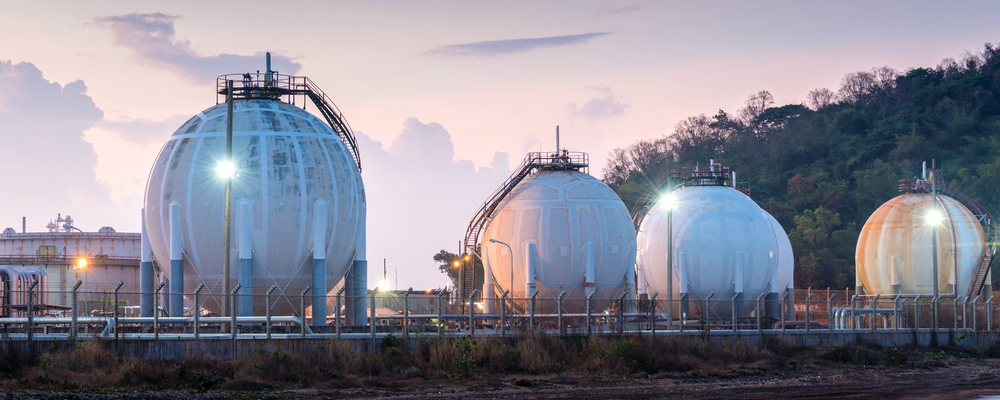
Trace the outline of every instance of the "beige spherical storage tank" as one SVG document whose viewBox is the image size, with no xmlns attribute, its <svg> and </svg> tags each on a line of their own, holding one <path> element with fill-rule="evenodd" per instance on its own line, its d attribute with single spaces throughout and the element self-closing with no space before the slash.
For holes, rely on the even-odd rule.
<svg viewBox="0 0 1000 400">
<path fill-rule="evenodd" d="M 934 279 L 938 282 L 939 294 L 964 296 L 968 293 L 984 255 L 985 238 L 984 231 L 977 217 L 962 203 L 949 196 L 937 194 L 940 211 L 938 227 L 938 276 L 933 275 L 933 259 L 934 204 L 932 193 L 906 193 L 890 200 L 877 209 L 864 225 L 858 241 L 856 256 L 858 286 L 863 286 L 864 293 L 888 295 L 896 294 L 934 296 Z"/>
<path fill-rule="evenodd" d="M 561 168 L 559 158 L 546 160 L 539 158 L 536 170 L 515 186 L 499 205 L 486 224 L 481 242 L 486 271 L 486 299 L 498 298 L 503 291 L 512 289 L 513 299 L 526 299 L 533 290 L 538 290 L 538 313 L 555 313 L 554 301 L 562 291 L 567 292 L 562 308 L 568 312 L 584 312 L 586 295 L 594 291 L 594 311 L 606 308 L 608 301 L 625 293 L 631 300 L 634 295 L 634 266 L 636 250 L 635 230 L 627 209 L 616 193 L 600 180 L 573 168 Z"/>
</svg>

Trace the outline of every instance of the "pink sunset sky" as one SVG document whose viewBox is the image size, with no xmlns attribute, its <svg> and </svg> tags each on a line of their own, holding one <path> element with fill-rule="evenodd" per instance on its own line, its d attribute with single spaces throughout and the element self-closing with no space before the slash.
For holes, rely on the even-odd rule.
<svg viewBox="0 0 1000 400">
<path fill-rule="evenodd" d="M 609 151 L 636 141 L 671 134 L 676 123 L 692 115 L 737 110 L 752 93 L 770 90 L 778 104 L 802 102 L 813 88 L 837 89 L 844 74 L 886 65 L 899 70 L 936 65 L 944 58 L 958 58 L 1000 38 L 998 2 L 885 1 L 625 2 L 565 1 L 443 2 L 434 1 L 330 2 L 119 1 L 49 1 L 5 3 L 0 16 L 0 152 L 5 169 L 0 176 L 0 227 L 20 228 L 22 215 L 27 217 L 29 231 L 39 231 L 59 213 L 72 215 L 84 231 L 111 225 L 119 231 L 138 232 L 146 178 L 151 164 L 166 138 L 191 115 L 215 104 L 215 76 L 264 69 L 264 52 L 271 51 L 275 71 L 311 77 L 338 105 L 358 135 L 369 202 L 368 229 L 369 287 L 382 280 L 382 258 L 387 259 L 390 287 L 423 289 L 443 286 L 447 281 L 430 257 L 441 249 L 455 252 L 473 213 L 529 151 L 554 148 L 554 127 L 561 126 L 563 148 L 591 153 L 591 173 L 599 178 Z"/>
</svg>

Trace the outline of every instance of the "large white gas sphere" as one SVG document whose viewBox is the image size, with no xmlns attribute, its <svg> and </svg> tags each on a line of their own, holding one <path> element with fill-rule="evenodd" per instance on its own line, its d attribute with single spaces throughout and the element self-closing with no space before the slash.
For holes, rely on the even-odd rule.
<svg viewBox="0 0 1000 400">
<path fill-rule="evenodd" d="M 311 283 L 314 210 L 318 201 L 326 202 L 326 250 L 328 287 L 332 288 L 346 273 L 353 259 L 360 239 L 364 191 L 359 169 L 346 146 L 324 121 L 295 106 L 271 99 L 234 99 L 233 132 L 233 158 L 237 174 L 232 180 L 231 288 L 237 284 L 239 262 L 237 251 L 241 223 L 240 204 L 248 201 L 252 206 L 252 254 L 254 315 L 264 315 L 264 292 L 273 285 L 278 285 L 272 296 L 274 314 L 291 314 L 298 311 L 300 292 Z M 224 180 L 217 173 L 217 165 L 225 158 L 227 109 L 224 102 L 200 112 L 177 129 L 160 151 L 148 179 L 145 200 L 147 230 L 156 260 L 166 275 L 170 264 L 170 204 L 176 201 L 180 206 L 184 267 L 184 291 L 191 294 L 200 283 L 207 285 L 201 296 L 203 307 L 220 312 L 219 300 L 207 293 L 220 294 L 223 286 L 222 266 L 223 262 Z"/>
<path fill-rule="evenodd" d="M 691 313 L 701 312 L 706 298 L 713 293 L 709 318 L 726 318 L 732 315 L 731 299 L 741 285 L 741 300 L 750 305 L 742 308 L 746 314 L 756 309 L 753 305 L 759 295 L 772 292 L 775 287 L 780 297 L 792 287 L 794 258 L 787 235 L 774 218 L 743 193 L 725 186 L 688 186 L 673 192 L 673 300 L 679 299 L 680 293 L 688 293 Z M 638 235 L 638 266 L 640 279 L 645 281 L 647 293 L 659 292 L 658 299 L 665 300 L 668 292 L 668 198 L 661 198 L 649 211 L 642 221 Z"/>
<path fill-rule="evenodd" d="M 983 249 L 986 241 L 983 229 L 974 214 L 959 201 L 944 195 L 938 195 L 939 211 L 935 217 L 933 195 L 926 193 L 908 193 L 896 197 L 883 204 L 869 218 L 862 229 L 858 242 L 856 255 L 857 277 L 868 294 L 892 295 L 896 294 L 933 296 L 934 277 L 933 272 L 933 229 L 938 226 L 938 282 L 939 294 L 965 296 L 969 289 L 983 255 Z"/>
<path fill-rule="evenodd" d="M 511 288 L 511 273 L 513 272 L 513 298 L 522 299 L 528 296 L 527 276 L 529 257 L 534 258 L 536 288 L 539 292 L 539 300 L 555 299 L 564 290 L 568 293 L 563 307 L 569 312 L 582 312 L 585 307 L 586 263 L 588 242 L 594 254 L 594 268 L 595 308 L 598 300 L 606 300 L 626 292 L 632 297 L 636 248 L 634 227 L 627 209 L 616 193 L 601 181 L 585 173 L 569 170 L 543 170 L 519 183 L 487 224 L 482 242 L 487 271 L 492 271 L 498 293 Z M 512 253 L 500 243 L 490 243 L 491 238 L 510 245 Z M 527 253 L 530 247 L 534 247 L 534 254 Z M 538 312 L 556 312 L 547 308 Z"/>
</svg>

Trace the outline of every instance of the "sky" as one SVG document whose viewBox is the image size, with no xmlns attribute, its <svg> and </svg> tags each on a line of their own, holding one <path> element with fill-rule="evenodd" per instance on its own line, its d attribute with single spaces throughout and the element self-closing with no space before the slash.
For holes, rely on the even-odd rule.
<svg viewBox="0 0 1000 400">
<path fill-rule="evenodd" d="M 442 249 L 456 252 L 472 214 L 529 151 L 555 149 L 554 126 L 561 125 L 562 147 L 591 154 L 590 172 L 599 178 L 609 152 L 639 140 L 670 135 L 678 122 L 694 115 L 736 110 L 753 94 L 768 89 L 778 104 L 801 103 L 815 87 L 836 90 L 844 74 L 886 65 L 899 70 L 932 66 L 1000 41 L 995 19 L 1000 7 L 998 2 L 884 1 L 803 2 L 799 1 L 634 1 L 378 1 L 198 2 L 49 1 L 41 2 L 3 2 L 0 26 L 0 158 L 6 168 L 0 175 L 0 227 L 20 228 L 22 216 L 27 217 L 28 231 L 42 231 L 55 214 L 69 215 L 87 232 L 109 225 L 122 232 L 138 232 L 146 179 L 153 160 L 168 136 L 192 115 L 215 104 L 215 76 L 264 69 L 263 52 L 271 52 L 275 71 L 308 76 L 332 98 L 356 132 L 363 161 L 368 210 L 369 286 L 381 281 L 384 258 L 390 287 L 439 288 L 448 282 L 430 257 Z"/>
</svg>

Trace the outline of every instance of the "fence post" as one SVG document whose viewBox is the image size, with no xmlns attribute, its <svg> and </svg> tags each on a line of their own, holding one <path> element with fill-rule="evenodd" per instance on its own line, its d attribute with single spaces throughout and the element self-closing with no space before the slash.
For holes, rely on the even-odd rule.
<svg viewBox="0 0 1000 400">
<path fill-rule="evenodd" d="M 650 300 L 650 321 L 651 335 L 655 340 L 656 328 L 656 310 L 657 306 L 656 299 L 658 292 L 657 290 L 652 296 Z M 588 316 L 588 335 L 589 333 L 589 314 Z"/>
<path fill-rule="evenodd" d="M 34 300 L 33 296 L 34 289 L 40 281 L 35 278 L 28 288 L 28 296 L 27 313 L 28 323 L 27 338 L 30 343 L 33 339 L 33 326 Z M 31 347 L 31 351 L 33 355 L 34 352 L 34 347 L 29 344 Z"/>
<path fill-rule="evenodd" d="M 624 334 L 625 317 L 624 313 L 625 305 L 625 298 L 628 293 L 623 291 L 618 300 L 619 305 L 618 309 L 619 315 L 619 336 Z M 564 334 L 563 333 L 562 324 L 562 305 L 562 299 L 565 295 L 565 290 L 560 297 L 560 306 L 559 310 L 560 314 L 560 335 Z"/>
<path fill-rule="evenodd" d="M 758 340 L 760 341 L 762 337 L 762 326 L 761 328 L 762 320 L 761 312 L 762 310 L 761 303 L 762 299 L 766 296 L 767 293 L 763 293 L 758 296 L 755 304 L 756 308 L 755 307 L 755 312 L 757 324 L 757 328 Z"/>
<path fill-rule="evenodd" d="M 779 314 L 781 318 L 781 332 L 783 336 L 786 330 L 786 326 L 785 322 L 786 318 L 786 308 L 788 308 L 783 305 L 786 303 L 789 294 L 787 290 L 782 297 L 779 306 Z"/>
<path fill-rule="evenodd" d="M 566 294 L 567 293 L 563 290 L 560 294 L 557 299 L 557 323 L 558 335 L 561 336 L 563 335 L 563 320 L 562 303 L 563 299 Z"/>
<path fill-rule="evenodd" d="M 469 335 L 474 337 L 475 326 L 474 311 L 475 307 L 474 300 L 475 296 L 479 291 L 479 289 L 474 289 L 470 295 L 468 299 L 469 299 Z"/>
<path fill-rule="evenodd" d="M 158 286 L 154 292 L 153 317 L 154 319 L 153 324 L 154 340 L 157 340 L 159 337 L 159 325 L 158 321 L 159 317 L 159 296 L 161 289 L 165 286 L 165 282 L 161 282 Z"/>
<path fill-rule="evenodd" d="M 875 333 L 877 328 L 877 302 L 880 297 L 880 294 L 876 294 L 874 298 L 871 301 L 871 308 L 872 312 L 871 323 L 870 329 L 872 333 Z"/>
<path fill-rule="evenodd" d="M 341 287 L 336 294 L 335 322 L 336 335 L 337 339 L 341 339 L 341 297 L 342 293 L 346 290 L 346 283 L 345 286 L 341 286 Z"/>
<path fill-rule="evenodd" d="M 271 339 L 272 330 L 271 321 L 271 293 L 277 288 L 276 284 L 271 286 L 266 293 L 266 339 Z"/>
<path fill-rule="evenodd" d="M 540 293 L 535 289 L 530 296 L 529 301 L 529 328 L 533 333 L 535 329 L 535 322 L 536 300 L 535 302 L 536 296 Z"/>
<path fill-rule="evenodd" d="M 587 335 L 591 335 L 592 331 L 591 321 L 592 319 L 592 297 L 596 294 L 596 290 L 586 296 L 586 329 Z"/>
<path fill-rule="evenodd" d="M 836 298 L 836 293 L 832 293 L 828 299 L 827 303 L 828 307 L 828 328 L 830 336 L 829 341 L 831 345 L 833 341 L 833 329 L 835 322 L 834 312 L 832 306 L 832 301 L 835 296 Z"/>
<path fill-rule="evenodd" d="M 680 326 L 679 330 L 682 337 L 683 340 L 683 338 L 685 323 L 686 316 L 684 315 L 683 311 L 680 311 L 680 316 L 679 314 L 680 320 Z M 688 295 L 688 293 L 682 293 L 679 297 L 678 301 L 683 302 L 686 298 Z"/>
<path fill-rule="evenodd" d="M 973 331 L 978 331 L 977 327 L 978 311 L 978 299 L 979 301 L 981 295 L 977 295 L 973 300 L 973 311 L 972 315 L 973 325 Z"/>
<path fill-rule="evenodd" d="M 193 322 L 193 335 L 196 340 L 199 338 L 199 329 L 200 309 L 200 305 L 199 301 L 200 291 L 206 286 L 202 283 L 194 290 L 194 299 Z"/>
<path fill-rule="evenodd" d="M 704 302 L 704 307 L 702 312 L 704 321 L 704 327 L 709 333 L 711 330 L 711 325 L 709 321 L 710 313 L 709 308 L 710 310 L 710 299 L 714 296 L 714 292 L 711 292 L 706 298 Z"/>
<path fill-rule="evenodd" d="M 995 297 L 991 295 L 987 300 L 987 331 L 992 331 L 992 313 L 993 315 L 992 306 L 992 302 L 994 298 Z"/>
<path fill-rule="evenodd" d="M 404 296 L 404 314 L 403 329 L 403 333 L 404 337 L 409 338 L 408 330 L 409 322 L 409 307 L 408 296 L 412 293 L 413 289 L 411 286 L 407 291 Z"/>
<path fill-rule="evenodd" d="M 732 299 L 732 333 L 735 337 L 737 334 L 737 312 L 736 314 L 737 306 L 737 300 L 741 293 L 735 293 Z"/>
<path fill-rule="evenodd" d="M 510 291 L 511 290 L 505 290 L 502 294 L 501 298 L 500 317 L 500 335 L 503 340 L 505 337 L 505 331 L 506 321 L 505 317 L 506 305 L 506 298 Z"/>
<path fill-rule="evenodd" d="M 808 335 L 811 329 L 810 318 L 810 309 L 811 299 L 815 293 L 809 293 L 805 301 L 806 305 L 805 314 L 806 334 Z"/>
<path fill-rule="evenodd" d="M 119 317 L 118 308 L 119 298 L 118 296 L 120 288 L 123 286 L 124 282 L 120 281 L 116 286 L 114 290 L 113 297 L 113 320 L 114 326 L 113 328 L 115 337 L 116 345 L 120 347 L 119 340 Z"/>
<path fill-rule="evenodd" d="M 968 329 L 967 318 L 968 317 L 967 312 L 968 302 L 969 304 L 970 298 L 966 295 L 963 302 L 963 323 L 962 325 L 963 329 Z"/>
<path fill-rule="evenodd" d="M 443 295 L 447 293 L 445 290 L 440 290 L 438 296 L 438 307 L 437 311 L 438 317 L 437 322 L 438 332 L 438 336 L 442 338 L 444 333 L 443 314 L 443 303 L 442 299 Z"/>
<path fill-rule="evenodd" d="M 894 297 L 893 304 L 893 328 L 894 332 L 898 332 L 899 320 L 898 313 L 899 307 L 899 303 L 900 295 L 898 294 Z"/>
<path fill-rule="evenodd" d="M 300 295 L 300 338 L 305 338 L 306 326 L 305 302 L 305 298 L 307 294 L 310 290 L 312 286 L 306 286 L 302 291 Z"/>
<path fill-rule="evenodd" d="M 82 281 L 78 280 L 78 282 L 74 286 L 72 290 L 72 319 L 70 337 L 73 341 L 77 338 L 78 324 L 78 288 L 82 285 Z"/>
<path fill-rule="evenodd" d="M 932 299 L 932 316 L 933 314 L 932 326 L 934 334 L 935 341 L 932 343 L 936 343 L 937 334 L 939 325 L 938 321 L 939 317 L 939 302 L 942 296 L 938 295 Z"/>
<path fill-rule="evenodd" d="M 370 325 L 371 345 L 371 352 L 374 353 L 375 352 L 377 325 L 376 303 L 375 294 L 380 289 L 376 286 L 369 294 L 370 310 L 370 317 L 369 321 Z"/>
<path fill-rule="evenodd" d="M 856 333 L 856 329 L 855 310 L 856 300 L 859 294 L 856 294 L 851 297 L 850 302 L 850 317 L 851 331 L 852 335 Z"/>
<path fill-rule="evenodd" d="M 230 329 L 231 333 L 231 337 L 234 341 L 236 339 L 238 330 L 237 321 L 237 316 L 238 312 L 237 305 L 237 293 L 241 287 L 239 283 L 232 289 L 230 295 L 231 326 Z"/>
<path fill-rule="evenodd" d="M 915 319 L 914 326 L 915 332 L 919 332 L 919 324 L 920 326 L 919 319 L 919 300 L 921 296 L 922 295 L 917 295 L 914 300 L 914 321 Z"/>
</svg>

